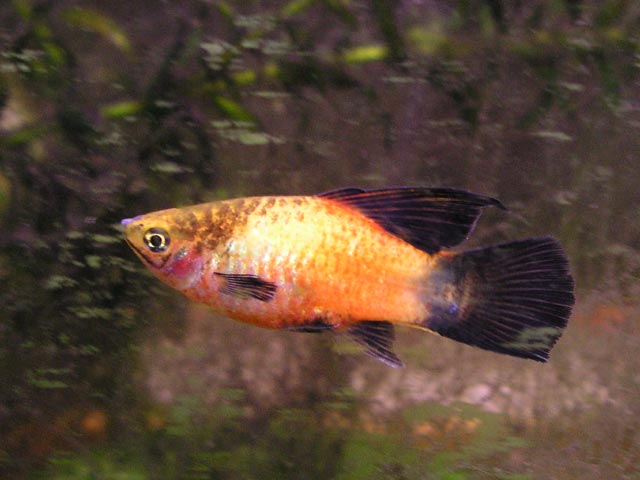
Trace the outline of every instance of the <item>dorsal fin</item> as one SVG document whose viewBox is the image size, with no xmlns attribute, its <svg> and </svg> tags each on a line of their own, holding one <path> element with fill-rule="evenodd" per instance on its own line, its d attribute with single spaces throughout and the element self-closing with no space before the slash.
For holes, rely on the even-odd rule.
<svg viewBox="0 0 640 480">
<path fill-rule="evenodd" d="M 369 218 L 375 221 L 387 231 L 401 238 L 415 247 L 432 254 L 442 249 L 454 246 L 466 239 L 473 229 L 483 208 L 491 206 L 506 209 L 499 201 L 493 198 L 475 194 L 462 190 L 447 188 L 401 187 L 373 190 L 366 190 L 349 187 L 320 194 L 319 197 L 333 200 L 357 209 Z"/>
</svg>

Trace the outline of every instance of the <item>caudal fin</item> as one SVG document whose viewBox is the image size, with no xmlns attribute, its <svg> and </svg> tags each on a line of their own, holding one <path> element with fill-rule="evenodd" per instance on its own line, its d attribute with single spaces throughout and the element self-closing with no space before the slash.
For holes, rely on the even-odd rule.
<svg viewBox="0 0 640 480">
<path fill-rule="evenodd" d="M 442 260 L 438 268 L 439 274 L 433 277 L 434 300 L 429 318 L 425 319 L 424 326 L 442 335 L 464 343 L 497 352 L 544 362 L 567 324 L 574 302 L 574 282 L 569 270 L 567 258 L 560 244 L 554 238 L 542 237 L 529 239 L 465 252 Z"/>
</svg>

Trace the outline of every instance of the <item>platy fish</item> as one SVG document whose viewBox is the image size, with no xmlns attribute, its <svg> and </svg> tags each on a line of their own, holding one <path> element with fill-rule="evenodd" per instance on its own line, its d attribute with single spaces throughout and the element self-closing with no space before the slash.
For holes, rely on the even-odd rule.
<svg viewBox="0 0 640 480">
<path fill-rule="evenodd" d="M 574 302 L 574 284 L 562 246 L 552 237 L 533 238 L 460 252 L 449 250 L 467 238 L 485 207 L 505 208 L 494 198 L 449 188 L 400 187 L 371 190 L 345 188 L 313 196 L 269 196 L 240 198 L 160 211 L 123 220 L 127 244 L 157 278 L 191 298 L 230 318 L 262 327 L 305 332 L 344 331 L 364 347 L 366 353 L 394 368 L 403 364 L 392 349 L 395 324 L 428 331 L 486 350 L 544 362 L 566 325 Z"/>
</svg>

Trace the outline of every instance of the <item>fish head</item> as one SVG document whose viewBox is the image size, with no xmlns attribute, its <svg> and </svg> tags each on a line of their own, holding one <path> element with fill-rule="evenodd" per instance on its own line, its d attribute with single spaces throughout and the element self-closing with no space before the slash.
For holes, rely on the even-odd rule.
<svg viewBox="0 0 640 480">
<path fill-rule="evenodd" d="M 193 228 L 193 222 L 189 222 L 184 213 L 181 209 L 170 209 L 122 220 L 121 224 L 124 226 L 125 238 L 129 246 L 145 265 L 154 275 L 165 283 L 179 290 L 184 291 L 193 285 L 200 277 L 204 260 L 199 248 L 199 244 L 196 240 L 196 233 Z"/>
</svg>

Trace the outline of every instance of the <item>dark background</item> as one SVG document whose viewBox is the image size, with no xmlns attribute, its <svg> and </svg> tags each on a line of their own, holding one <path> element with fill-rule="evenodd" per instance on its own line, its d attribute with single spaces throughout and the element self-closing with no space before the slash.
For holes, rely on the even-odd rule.
<svg viewBox="0 0 640 480">
<path fill-rule="evenodd" d="M 640 392 L 637 295 L 640 270 L 640 166 L 640 9 L 637 2 L 619 0 L 459 1 L 322 0 L 264 1 L 12 1 L 0 5 L 0 475 L 9 478 L 439 479 L 640 478 Z M 437 185 L 459 187 L 501 198 L 510 212 L 486 212 L 467 247 L 551 233 L 566 247 L 576 279 L 578 301 L 571 324 L 546 365 L 493 355 L 434 337 L 400 332 L 397 347 L 408 368 L 394 371 L 356 353 L 350 344 L 330 338 L 259 330 L 215 316 L 153 280 L 122 241 L 119 219 L 163 208 L 244 195 L 315 193 L 343 186 L 379 187 L 390 185 Z"/>
</svg>

